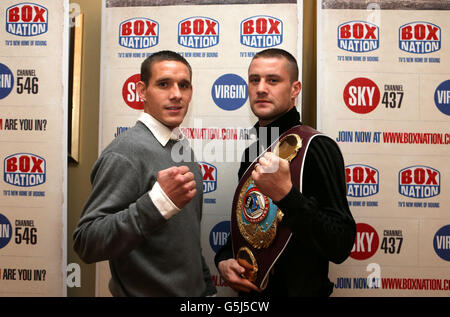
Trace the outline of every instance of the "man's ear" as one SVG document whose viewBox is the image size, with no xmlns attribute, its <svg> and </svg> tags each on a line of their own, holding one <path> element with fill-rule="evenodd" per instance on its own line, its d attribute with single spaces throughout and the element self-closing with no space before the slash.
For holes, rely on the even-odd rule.
<svg viewBox="0 0 450 317">
<path fill-rule="evenodd" d="M 142 81 L 140 81 L 136 83 L 136 89 L 138 93 L 140 99 L 144 102 L 146 102 L 145 96 L 146 86 L 144 82 Z"/>
<path fill-rule="evenodd" d="M 299 94 L 301 90 L 301 82 L 299 81 L 295 81 L 292 85 L 291 94 L 291 98 L 295 99 Z"/>
</svg>

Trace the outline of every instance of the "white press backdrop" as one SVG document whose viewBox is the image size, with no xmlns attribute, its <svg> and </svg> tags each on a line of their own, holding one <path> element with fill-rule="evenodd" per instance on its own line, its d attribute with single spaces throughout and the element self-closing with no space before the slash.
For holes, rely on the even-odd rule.
<svg viewBox="0 0 450 317">
<path fill-rule="evenodd" d="M 204 174 L 204 198 L 202 228 L 202 246 L 204 255 L 218 289 L 219 296 L 231 296 L 235 293 L 223 284 L 213 261 L 216 250 L 225 242 L 229 233 L 231 204 L 237 182 L 237 174 L 243 149 L 250 144 L 248 130 L 256 121 L 248 105 L 247 78 L 247 69 L 252 56 L 266 47 L 280 47 L 289 51 L 301 60 L 301 30 L 302 2 L 282 1 L 278 3 L 260 4 L 265 1 L 192 1 L 186 6 L 183 1 L 171 1 L 162 6 L 156 1 L 104 1 L 103 5 L 100 131 L 99 143 L 100 151 L 119 133 L 134 125 L 143 105 L 136 95 L 135 84 L 139 79 L 140 64 L 148 54 L 165 49 L 176 51 L 185 57 L 192 66 L 194 94 L 187 116 L 181 127 L 191 144 Z M 97 292 L 99 296 L 108 295 L 107 286 L 109 275 L 106 262 L 98 265 Z"/>
<path fill-rule="evenodd" d="M 318 128 L 338 141 L 345 157 L 349 204 L 357 224 L 357 235 L 351 257 L 341 265 L 331 265 L 330 276 L 335 285 L 334 296 L 450 296 L 450 248 L 449 171 L 448 160 L 450 152 L 450 59 L 450 36 L 450 1 L 377 1 L 371 4 L 358 1 L 324 1 L 318 1 Z"/>
<path fill-rule="evenodd" d="M 36 0 L 29 2 L 2 0 L 0 5 L 0 169 L 2 176 L 0 183 L 0 296 L 66 296 L 66 272 L 67 154 L 68 55 L 69 5 L 67 0 Z"/>
</svg>

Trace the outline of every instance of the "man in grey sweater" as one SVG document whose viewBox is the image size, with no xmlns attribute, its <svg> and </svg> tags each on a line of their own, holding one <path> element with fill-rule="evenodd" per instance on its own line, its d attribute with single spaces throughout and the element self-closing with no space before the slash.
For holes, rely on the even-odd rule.
<svg viewBox="0 0 450 317">
<path fill-rule="evenodd" d="M 186 115 L 192 95 L 192 70 L 187 60 L 172 51 L 161 51 L 150 56 L 141 64 L 141 80 L 137 85 L 137 90 L 144 103 L 144 110 L 135 126 L 119 136 L 106 147 L 95 164 L 91 175 L 92 191 L 73 236 L 75 250 L 83 261 L 88 263 L 109 260 L 112 277 L 108 287 L 114 296 L 203 296 L 215 294 L 216 290 L 201 252 L 200 237 L 200 224 L 202 213 L 202 173 L 194 159 L 188 162 L 175 162 L 172 157 L 172 148 L 180 157 L 195 157 L 178 128 Z M 182 151 L 189 151 L 187 156 Z"/>
</svg>

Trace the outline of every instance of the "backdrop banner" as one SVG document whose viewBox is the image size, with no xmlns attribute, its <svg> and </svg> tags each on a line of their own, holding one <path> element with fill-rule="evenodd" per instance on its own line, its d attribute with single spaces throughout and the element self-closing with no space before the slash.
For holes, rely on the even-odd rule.
<svg viewBox="0 0 450 317">
<path fill-rule="evenodd" d="M 204 191 L 202 230 L 202 249 L 220 296 L 232 296 L 236 294 L 229 288 L 225 286 L 216 269 L 213 261 L 215 253 L 225 242 L 230 232 L 231 206 L 235 189 L 238 183 L 237 174 L 243 150 L 253 142 L 249 132 L 256 120 L 248 105 L 247 70 L 251 59 L 257 51 L 270 47 L 284 48 L 301 59 L 301 47 L 299 39 L 301 27 L 302 4 L 294 0 L 273 1 L 269 4 L 259 1 L 168 1 L 163 3 L 153 0 L 127 1 L 103 1 L 100 131 L 100 151 L 118 135 L 133 125 L 144 107 L 135 90 L 139 75 L 141 62 L 153 53 L 165 49 L 176 51 L 187 59 L 193 68 L 193 79 L 194 95 L 187 115 L 182 125 L 182 130 L 192 147 L 203 173 Z M 109 268 L 103 262 L 99 267 L 98 296 L 106 295 L 109 276 L 103 272 Z"/>
<path fill-rule="evenodd" d="M 357 223 L 357 235 L 350 258 L 341 265 L 331 265 L 330 276 L 335 285 L 334 296 L 450 296 L 449 260 L 450 254 L 449 176 L 450 134 L 450 36 L 450 1 L 351 1 L 324 0 L 318 3 L 318 129 L 336 139 L 343 152 L 346 166 L 347 192 L 350 207 Z"/>
<path fill-rule="evenodd" d="M 2 0 L 0 4 L 0 168 L 1 175 L 0 188 L 0 296 L 66 296 L 66 255 L 67 149 L 68 47 L 69 3 L 65 0 L 35 0 L 28 2 L 9 0 Z"/>
</svg>

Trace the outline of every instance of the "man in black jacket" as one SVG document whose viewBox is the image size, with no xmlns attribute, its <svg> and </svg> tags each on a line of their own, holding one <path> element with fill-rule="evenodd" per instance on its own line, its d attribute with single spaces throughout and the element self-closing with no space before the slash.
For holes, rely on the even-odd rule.
<svg viewBox="0 0 450 317">
<path fill-rule="evenodd" d="M 356 225 L 349 209 L 346 194 L 345 169 L 342 155 L 336 143 L 328 137 L 322 136 L 312 139 L 306 155 L 303 170 L 303 189 L 302 193 L 292 184 L 288 161 L 267 155 L 259 159 L 258 163 L 251 176 L 259 190 L 271 199 L 285 215 L 280 225 L 286 226 L 291 230 L 292 236 L 286 248 L 274 266 L 266 288 L 262 291 L 248 280 L 242 277 L 245 270 L 233 257 L 231 242 L 231 236 L 215 257 L 215 263 L 220 273 L 230 286 L 241 295 L 278 296 L 328 296 L 332 293 L 333 285 L 328 278 L 329 261 L 339 264 L 346 260 L 353 246 L 356 232 Z M 270 145 L 264 142 L 271 139 L 271 128 L 279 128 L 279 136 L 294 126 L 301 124 L 299 114 L 295 106 L 295 100 L 301 89 L 301 84 L 298 80 L 298 67 L 295 58 L 289 53 L 280 49 L 267 49 L 255 55 L 250 65 L 248 83 L 250 104 L 253 112 L 259 120 L 254 127 L 258 135 L 258 140 L 245 151 L 238 174 L 240 180 L 251 163 L 251 153 L 255 153 L 255 149 L 266 148 Z M 259 134 L 260 127 L 267 128 L 268 135 L 265 141 Z M 264 172 L 273 168 L 275 163 L 275 172 Z"/>
</svg>

